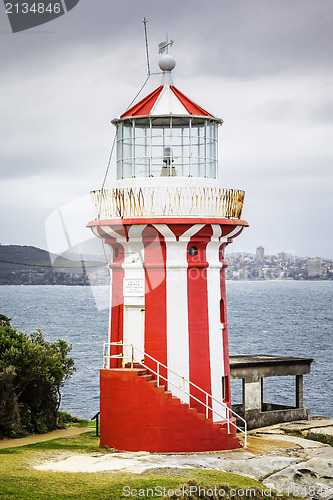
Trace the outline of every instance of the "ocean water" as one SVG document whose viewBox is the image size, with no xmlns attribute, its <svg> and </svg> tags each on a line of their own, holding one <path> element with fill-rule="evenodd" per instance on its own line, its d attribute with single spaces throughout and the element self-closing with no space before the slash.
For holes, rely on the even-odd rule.
<svg viewBox="0 0 333 500">
<path fill-rule="evenodd" d="M 311 374 L 304 377 L 304 405 L 311 408 L 313 415 L 325 415 L 333 418 L 333 373 L 332 366 L 333 344 L 333 282 L 325 281 L 238 281 L 227 281 L 227 295 L 230 354 L 273 354 L 316 358 L 316 362 L 312 365 Z M 109 287 L 29 286 L 0 286 L 0 312 L 12 318 L 12 326 L 20 331 L 29 332 L 39 327 L 50 342 L 61 337 L 74 346 L 71 354 L 75 359 L 77 371 L 63 389 L 61 408 L 78 416 L 90 418 L 99 410 L 99 371 L 103 363 L 102 353 L 103 343 L 107 341 L 108 321 L 108 310 L 100 306 L 108 303 Z M 295 397 L 294 377 L 265 378 L 264 389 L 265 402 L 274 402 L 284 404 L 293 404 Z M 241 392 L 240 381 L 236 380 L 232 382 L 232 401 L 239 402 Z"/>
<path fill-rule="evenodd" d="M 311 409 L 313 415 L 333 416 L 333 315 L 332 311 L 333 297 L 333 281 L 291 281 L 227 281 L 229 344 L 230 354 L 271 354 L 314 358 L 316 362 L 311 365 L 311 375 L 304 375 L 304 406 Z M 295 405 L 295 377 L 287 377 L 264 378 L 264 402 Z M 233 402 L 240 402 L 240 381 L 236 380 L 232 382 Z"/>
</svg>

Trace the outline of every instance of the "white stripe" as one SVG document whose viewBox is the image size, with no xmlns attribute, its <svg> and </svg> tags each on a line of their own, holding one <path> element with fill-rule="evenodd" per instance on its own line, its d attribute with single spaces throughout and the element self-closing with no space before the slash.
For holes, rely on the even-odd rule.
<svg viewBox="0 0 333 500">
<path fill-rule="evenodd" d="M 116 232 L 109 226 L 102 226 L 101 229 L 110 236 L 114 238 L 116 238 L 117 242 L 122 243 L 127 241 L 126 238 L 127 237 L 122 236 Z M 105 236 L 104 238 L 102 237 L 104 239 L 105 241 Z M 101 238 L 101 236 L 99 236 L 100 238 Z"/>
<path fill-rule="evenodd" d="M 91 229 L 95 236 L 98 236 L 96 237 L 101 238 L 100 234 L 98 232 L 98 228 L 96 226 L 92 226 Z"/>
<path fill-rule="evenodd" d="M 125 254 L 122 266 L 124 270 L 124 284 L 128 280 L 140 280 L 143 291 L 143 295 L 128 296 L 124 296 L 124 323 L 123 327 L 124 335 L 124 343 L 132 344 L 140 350 L 134 353 L 141 359 L 143 358 L 144 344 L 144 317 L 142 311 L 145 304 L 144 286 L 145 280 L 145 275 L 143 266 L 144 260 L 144 247 L 142 239 L 142 232 L 147 225 L 144 224 L 130 226 L 128 233 L 128 242 L 123 243 Z M 131 361 L 131 347 L 124 347 L 125 362 Z M 135 323 L 137 328 L 132 328 Z"/>
<path fill-rule="evenodd" d="M 205 224 L 195 224 L 187 230 L 179 237 L 179 241 L 190 241 L 190 238 L 199 232 Z"/>
<path fill-rule="evenodd" d="M 149 114 L 154 116 L 157 115 L 167 115 L 174 114 L 189 115 L 189 113 L 180 101 L 171 90 L 169 85 L 163 88 L 161 92 L 153 106 Z"/>
<path fill-rule="evenodd" d="M 222 378 L 224 374 L 223 340 L 220 319 L 220 301 L 221 297 L 220 280 L 220 274 L 221 264 L 219 260 L 219 253 L 221 230 L 220 225 L 212 225 L 213 233 L 211 240 L 207 245 L 206 250 L 206 258 L 209 266 L 207 270 L 208 313 L 209 333 L 210 362 L 211 374 L 211 393 L 213 397 L 219 401 L 222 401 Z M 213 401 L 212 406 L 213 410 L 217 411 L 220 415 L 225 416 L 225 412 L 223 407 L 217 403 Z M 217 421 L 222 419 L 217 415 L 213 413 L 213 420 Z"/>
<path fill-rule="evenodd" d="M 236 226 L 229 234 L 220 238 L 220 242 L 223 243 L 227 243 L 229 238 L 231 238 L 241 230 L 243 229 L 243 226 Z"/>
<path fill-rule="evenodd" d="M 140 279 L 144 283 L 145 276 L 144 271 L 143 265 L 144 261 L 144 247 L 142 239 L 142 232 L 146 225 L 134 225 L 130 227 L 128 234 L 129 242 L 123 243 L 125 255 L 124 256 L 124 261 L 122 265 L 124 272 L 124 279 Z M 136 298 L 133 296 L 132 301 Z"/>
<path fill-rule="evenodd" d="M 166 249 L 167 253 L 166 266 L 167 300 L 167 366 L 181 376 L 189 380 L 189 345 L 188 322 L 187 278 L 187 263 L 186 254 L 187 242 L 179 242 L 166 239 Z M 180 388 L 178 389 L 174 386 L 170 386 L 170 390 L 184 402 L 189 402 L 188 395 L 183 394 L 182 389 L 182 382 L 180 378 L 169 372 L 169 380 Z M 184 389 L 189 392 L 188 383 Z"/>
</svg>

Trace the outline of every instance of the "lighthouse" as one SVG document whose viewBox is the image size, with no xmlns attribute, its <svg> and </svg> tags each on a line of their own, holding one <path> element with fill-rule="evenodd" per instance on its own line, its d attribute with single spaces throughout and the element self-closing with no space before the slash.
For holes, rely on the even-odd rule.
<svg viewBox="0 0 333 500">
<path fill-rule="evenodd" d="M 96 219 L 88 223 L 88 227 L 112 249 L 109 337 L 104 349 L 104 366 L 100 373 L 100 387 L 101 445 L 129 451 L 170 452 L 192 452 L 238 448 L 241 444 L 236 434 L 246 426 L 232 410 L 231 406 L 224 249 L 249 224 L 241 219 L 244 191 L 218 187 L 218 129 L 224 122 L 194 102 L 174 85 L 172 72 L 176 63 L 170 54 L 164 53 L 158 61 L 162 74 L 161 84 L 152 92 L 111 122 L 116 128 L 116 181 L 113 187 L 92 192 L 96 210 Z"/>
</svg>

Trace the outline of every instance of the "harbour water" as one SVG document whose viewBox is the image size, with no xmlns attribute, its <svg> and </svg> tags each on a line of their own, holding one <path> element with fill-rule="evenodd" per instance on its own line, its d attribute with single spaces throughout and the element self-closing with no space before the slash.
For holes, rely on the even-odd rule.
<svg viewBox="0 0 333 500">
<path fill-rule="evenodd" d="M 315 358 L 316 362 L 312 365 L 311 374 L 304 377 L 304 405 L 312 409 L 312 414 L 333 417 L 333 375 L 332 364 L 333 342 L 333 281 L 227 281 L 229 338 L 230 354 L 272 354 Z M 77 370 L 72 378 L 62 390 L 62 409 L 81 417 L 90 418 L 99 410 L 99 369 L 103 364 L 102 353 L 103 342 L 107 341 L 108 317 L 107 305 L 109 294 L 109 287 L 33 286 L 0 286 L 0 313 L 9 316 L 13 327 L 27 333 L 40 327 L 49 342 L 61 337 L 73 345 L 72 354 L 75 360 Z M 265 401 L 292 405 L 295 397 L 294 377 L 278 377 L 265 380 L 264 391 Z M 235 403 L 240 399 L 240 381 L 232 381 L 232 398 Z"/>
</svg>

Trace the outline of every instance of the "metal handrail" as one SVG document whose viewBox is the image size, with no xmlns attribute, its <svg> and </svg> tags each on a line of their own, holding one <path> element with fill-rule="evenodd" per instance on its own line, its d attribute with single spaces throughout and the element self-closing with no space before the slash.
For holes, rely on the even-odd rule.
<svg viewBox="0 0 333 500">
<path fill-rule="evenodd" d="M 106 367 L 106 359 L 121 359 L 123 368 L 125 364 L 125 359 L 124 350 L 123 353 L 110 355 L 105 353 L 106 347 L 114 346 L 131 347 L 131 370 L 133 370 L 134 362 L 141 365 L 152 373 L 157 376 L 157 386 L 160 387 L 160 379 L 167 381 L 168 385 L 172 385 L 179 390 L 179 386 L 160 373 L 160 367 L 164 368 L 178 377 L 182 380 L 183 388 L 183 394 L 187 395 L 202 405 L 206 408 L 206 418 L 208 418 L 209 411 L 215 414 L 223 420 L 227 420 L 227 425 L 228 433 L 230 433 L 230 424 L 240 432 L 244 434 L 244 447 L 247 447 L 247 425 L 246 420 L 239 415 L 233 410 L 227 406 L 224 402 L 219 401 L 210 394 L 189 380 L 179 374 L 144 351 L 132 344 L 125 344 L 121 342 L 114 342 L 110 343 L 104 343 L 104 351 L 103 355 L 104 361 L 104 370 Z M 134 355 L 134 350 L 136 350 L 156 363 L 157 365 L 156 371 L 145 364 L 143 360 L 136 359 Z M 185 389 L 186 383 L 190 386 L 195 388 L 205 395 L 206 404 L 197 398 Z M 226 411 L 226 416 L 223 416 L 208 404 L 209 398 L 223 407 Z M 231 421 L 229 416 L 230 414 L 239 419 L 244 423 L 244 429 L 239 427 Z"/>
</svg>

